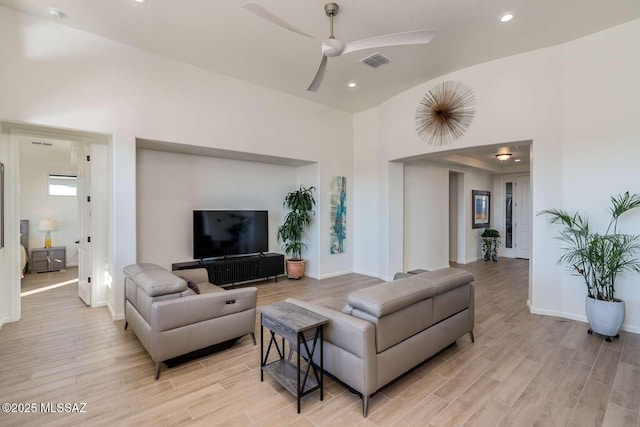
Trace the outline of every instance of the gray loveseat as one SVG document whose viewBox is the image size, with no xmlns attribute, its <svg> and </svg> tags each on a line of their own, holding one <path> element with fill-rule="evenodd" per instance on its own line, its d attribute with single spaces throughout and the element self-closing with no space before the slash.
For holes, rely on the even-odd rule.
<svg viewBox="0 0 640 427">
<path fill-rule="evenodd" d="M 312 303 L 293 299 L 287 301 L 314 311 L 330 319 L 324 330 L 324 369 L 341 381 L 363 395 L 363 414 L 366 418 L 368 398 L 374 392 L 468 333 L 473 342 L 474 312 L 474 298 L 473 275 L 461 269 L 447 268 L 414 275 L 407 278 L 384 283 L 353 292 L 348 295 L 346 304 L 342 312 Z"/>
<path fill-rule="evenodd" d="M 257 289 L 253 287 L 237 289 L 227 291 L 208 282 L 207 269 L 179 270 L 180 277 L 154 264 L 133 264 L 124 268 L 125 280 L 125 329 L 130 326 L 155 363 L 155 379 L 159 377 L 161 363 L 166 360 L 250 334 L 255 346 L 255 319 L 257 299 Z M 197 294 L 187 286 L 187 280 L 196 283 L 202 294 Z"/>
</svg>

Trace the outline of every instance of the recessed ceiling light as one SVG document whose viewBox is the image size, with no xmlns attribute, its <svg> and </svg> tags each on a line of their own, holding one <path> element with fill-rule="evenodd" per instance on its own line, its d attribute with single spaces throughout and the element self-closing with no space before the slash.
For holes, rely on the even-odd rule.
<svg viewBox="0 0 640 427">
<path fill-rule="evenodd" d="M 48 7 L 50 8 L 47 8 L 49 14 L 54 17 L 61 19 L 61 18 L 65 17 L 65 14 L 61 11 L 58 9 L 52 7 Z"/>
<path fill-rule="evenodd" d="M 514 162 L 519 162 L 522 160 L 520 159 L 515 159 Z"/>
<path fill-rule="evenodd" d="M 513 14 L 508 13 L 504 15 L 500 18 L 500 21 L 504 23 L 512 20 L 514 16 Z"/>
<path fill-rule="evenodd" d="M 144 0 L 134 0 L 135 2 L 139 3 L 143 3 L 146 1 Z"/>
<path fill-rule="evenodd" d="M 348 82 L 348 87 L 350 88 L 354 88 L 358 85 L 354 82 L 350 82 L 349 84 Z"/>
</svg>

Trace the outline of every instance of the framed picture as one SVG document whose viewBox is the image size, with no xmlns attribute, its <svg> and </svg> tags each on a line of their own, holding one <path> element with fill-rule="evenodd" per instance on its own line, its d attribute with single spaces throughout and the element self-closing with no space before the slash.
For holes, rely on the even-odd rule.
<svg viewBox="0 0 640 427">
<path fill-rule="evenodd" d="M 472 190 L 472 228 L 488 228 L 490 224 L 490 192 L 488 191 Z"/>
</svg>

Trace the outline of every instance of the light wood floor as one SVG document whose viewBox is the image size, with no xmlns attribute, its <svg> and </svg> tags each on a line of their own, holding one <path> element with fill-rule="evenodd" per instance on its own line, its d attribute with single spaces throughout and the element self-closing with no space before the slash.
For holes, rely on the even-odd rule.
<svg viewBox="0 0 640 427">
<path fill-rule="evenodd" d="M 612 344 L 586 333 L 587 325 L 578 322 L 529 314 L 526 308 L 528 261 L 501 258 L 497 264 L 480 262 L 462 266 L 476 275 L 476 343 L 472 344 L 467 336 L 382 390 L 371 399 L 368 419 L 361 418 L 361 399 L 333 380 L 325 385 L 325 400 L 320 402 L 316 393 L 303 398 L 301 415 L 296 414 L 295 398 L 269 378 L 259 382 L 259 348 L 246 336 L 232 348 L 172 369 L 163 368 L 159 382 L 153 380 L 153 363 L 131 331 L 123 331 L 123 322 L 112 322 L 106 308 L 88 309 L 77 297 L 77 284 L 23 297 L 23 320 L 0 329 L 0 403 L 86 402 L 85 414 L 0 414 L 0 425 L 114 425 L 335 426 L 485 426 L 506 425 L 637 426 L 640 403 L 640 336 L 625 332 Z M 271 303 L 291 296 L 310 299 L 342 297 L 352 290 L 380 282 L 376 279 L 353 274 L 321 281 L 307 279 L 259 285 L 259 304 Z"/>
<path fill-rule="evenodd" d="M 26 292 L 66 282 L 71 280 L 78 279 L 78 268 L 74 266 L 75 267 L 69 267 L 64 270 L 54 272 L 32 273 L 27 273 L 21 281 L 21 292 Z"/>
</svg>

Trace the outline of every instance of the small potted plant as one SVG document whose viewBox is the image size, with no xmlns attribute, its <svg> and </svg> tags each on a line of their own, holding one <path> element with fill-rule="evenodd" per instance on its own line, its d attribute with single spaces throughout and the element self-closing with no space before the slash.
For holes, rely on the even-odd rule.
<svg viewBox="0 0 640 427">
<path fill-rule="evenodd" d="M 312 194 L 316 187 L 306 187 L 300 186 L 300 189 L 287 193 L 283 205 L 290 211 L 286 214 L 283 224 L 277 229 L 277 240 L 281 243 L 281 247 L 289 257 L 286 262 L 287 275 L 289 279 L 298 279 L 304 276 L 305 268 L 305 263 L 302 257 L 302 253 L 306 246 L 302 239 L 303 235 L 311 223 L 314 213 L 315 200 Z"/>
<path fill-rule="evenodd" d="M 604 234 L 591 231 L 588 219 L 577 213 L 572 214 L 560 209 L 543 210 L 540 214 L 549 216 L 550 223 L 562 225 L 558 239 L 564 243 L 562 249 L 563 253 L 559 260 L 572 273 L 582 277 L 587 287 L 587 293 L 585 309 L 590 326 L 589 333 L 595 332 L 605 336 L 607 341 L 611 341 L 611 336 L 616 338 L 624 320 L 625 306 L 623 301 L 615 297 L 615 282 L 617 275 L 626 272 L 640 272 L 640 262 L 636 255 L 640 249 L 640 236 L 621 233 L 618 228 L 618 220 L 625 213 L 640 207 L 640 195 L 625 193 L 611 198 L 611 206 L 609 210 L 611 219 Z"/>
<path fill-rule="evenodd" d="M 481 236 L 482 240 L 482 245 L 483 257 L 484 261 L 492 260 L 497 262 L 498 258 L 497 250 L 500 244 L 500 235 L 497 229 L 486 228 Z"/>
</svg>

